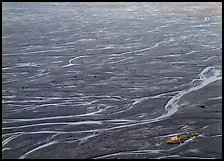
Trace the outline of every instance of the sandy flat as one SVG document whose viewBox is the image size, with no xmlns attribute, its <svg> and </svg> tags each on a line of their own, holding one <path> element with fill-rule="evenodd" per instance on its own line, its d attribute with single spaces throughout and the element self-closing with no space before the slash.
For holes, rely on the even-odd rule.
<svg viewBox="0 0 224 161">
<path fill-rule="evenodd" d="M 170 158 L 185 159 L 222 158 L 222 115 L 222 64 L 222 28 L 222 12 L 220 3 L 87 3 L 50 3 L 3 3 L 2 64 L 2 158 L 64 158 L 84 158 Z M 199 136 L 193 138 L 183 143 L 174 145 L 166 144 L 166 140 L 173 136 L 189 132 L 198 132 Z M 201 108 L 202 103 L 206 108 Z"/>
</svg>

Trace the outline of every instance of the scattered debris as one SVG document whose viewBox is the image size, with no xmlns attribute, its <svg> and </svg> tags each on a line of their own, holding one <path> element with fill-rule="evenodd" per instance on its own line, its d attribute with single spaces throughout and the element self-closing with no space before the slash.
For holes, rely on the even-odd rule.
<svg viewBox="0 0 224 161">
<path fill-rule="evenodd" d="M 172 137 L 168 140 L 165 142 L 168 144 L 173 144 L 180 143 L 180 139 L 179 136 L 175 136 L 173 137 Z"/>
<path fill-rule="evenodd" d="M 166 140 L 167 145 L 168 144 L 172 144 L 183 143 L 191 138 L 196 137 L 194 136 L 199 136 L 200 134 L 196 132 L 191 132 L 190 135 L 185 134 L 177 135 L 173 137 L 169 138 L 171 139 Z"/>
<path fill-rule="evenodd" d="M 180 142 L 185 142 L 187 139 L 187 135 L 185 134 L 181 135 L 179 138 Z"/>
</svg>

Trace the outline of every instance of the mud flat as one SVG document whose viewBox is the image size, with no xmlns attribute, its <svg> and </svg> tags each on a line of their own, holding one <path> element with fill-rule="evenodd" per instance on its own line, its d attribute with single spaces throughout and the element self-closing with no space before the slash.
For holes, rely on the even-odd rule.
<svg viewBox="0 0 224 161">
<path fill-rule="evenodd" d="M 209 158 L 222 158 L 222 116 L 222 71 L 221 67 L 222 47 L 222 12 L 220 3 L 3 3 L 3 24 L 2 85 L 2 158 L 92 158 L 96 159 L 105 158 L 194 158 L 198 159 Z M 173 136 L 189 132 L 199 132 L 198 136 L 179 144 L 167 144 L 166 140 Z"/>
</svg>

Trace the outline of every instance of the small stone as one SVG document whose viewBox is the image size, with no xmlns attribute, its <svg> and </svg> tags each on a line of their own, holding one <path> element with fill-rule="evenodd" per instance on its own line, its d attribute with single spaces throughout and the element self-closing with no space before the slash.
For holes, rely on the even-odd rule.
<svg viewBox="0 0 224 161">
<path fill-rule="evenodd" d="M 191 134 L 192 138 L 194 136 L 199 136 L 199 133 L 195 132 L 192 132 Z"/>
<path fill-rule="evenodd" d="M 200 105 L 201 108 L 205 108 L 205 105 L 203 104 Z"/>
</svg>

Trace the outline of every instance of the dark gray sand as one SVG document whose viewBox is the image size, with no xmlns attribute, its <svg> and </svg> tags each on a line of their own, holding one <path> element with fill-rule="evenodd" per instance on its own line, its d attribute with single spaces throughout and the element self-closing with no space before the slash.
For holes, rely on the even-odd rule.
<svg viewBox="0 0 224 161">
<path fill-rule="evenodd" d="M 3 3 L 3 24 L 2 41 L 3 45 L 2 66 L 2 158 L 129 158 L 183 158 L 187 159 L 222 158 L 222 72 L 221 68 L 222 46 L 222 18 L 221 3 Z M 198 136 L 179 144 L 167 144 L 166 140 L 173 136 L 188 132 L 199 132 Z M 203 103 L 206 108 L 200 108 Z"/>
</svg>

